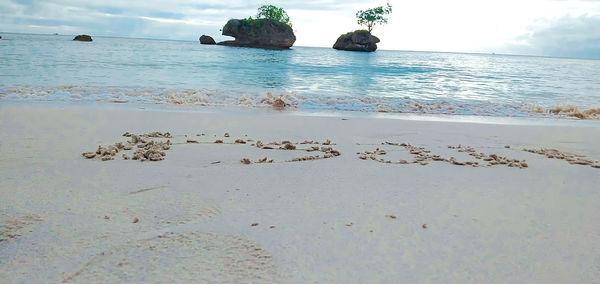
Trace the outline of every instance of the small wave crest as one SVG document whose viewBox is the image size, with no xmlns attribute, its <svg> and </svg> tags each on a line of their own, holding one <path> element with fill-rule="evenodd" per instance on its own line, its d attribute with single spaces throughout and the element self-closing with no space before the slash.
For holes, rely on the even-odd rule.
<svg viewBox="0 0 600 284">
<path fill-rule="evenodd" d="M 564 117 L 582 119 L 600 119 L 600 107 L 587 109 L 569 105 L 561 106 L 541 106 L 522 103 L 516 103 L 510 104 L 479 100 L 457 99 L 443 99 L 437 100 L 411 97 L 407 96 L 401 97 L 388 96 L 380 97 L 365 95 L 361 97 L 340 95 L 336 96 L 327 96 L 315 94 L 286 93 L 276 94 L 268 91 L 249 93 L 243 93 L 232 91 L 217 91 L 205 89 L 198 89 L 136 88 L 110 87 L 94 87 L 67 85 L 50 87 L 26 86 L 10 86 L 0 85 L 0 100 L 15 101 L 47 101 L 70 102 L 98 102 L 128 104 L 152 104 L 196 106 L 203 107 L 207 106 L 261 108 L 275 108 L 279 109 L 290 108 L 302 111 L 351 111 L 393 113 L 457 115 L 470 115 L 504 117 Z"/>
</svg>

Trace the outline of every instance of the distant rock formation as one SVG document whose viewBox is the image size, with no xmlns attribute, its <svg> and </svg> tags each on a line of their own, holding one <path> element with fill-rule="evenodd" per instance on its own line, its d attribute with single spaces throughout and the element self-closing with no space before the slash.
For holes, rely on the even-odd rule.
<svg viewBox="0 0 600 284">
<path fill-rule="evenodd" d="M 72 40 L 77 41 L 91 42 L 92 40 L 91 36 L 87 35 L 78 35 Z"/>
<path fill-rule="evenodd" d="M 292 29 L 289 25 L 280 22 L 264 19 L 254 19 L 250 20 L 244 19 L 240 20 L 236 19 L 232 19 L 224 26 L 222 34 L 227 36 L 231 36 L 236 39 L 232 41 L 224 41 L 217 44 L 227 46 L 248 47 L 274 49 L 286 49 L 292 46 L 296 39 Z"/>
<path fill-rule="evenodd" d="M 211 37 L 206 35 L 202 35 L 199 39 L 201 44 L 213 45 L 216 44 L 215 40 Z"/>
<path fill-rule="evenodd" d="M 381 42 L 378 38 L 372 35 L 366 30 L 359 30 L 347 33 L 340 36 L 337 40 L 333 47 L 333 48 L 337 50 L 358 51 L 371 52 L 376 51 L 377 47 L 376 43 Z"/>
</svg>

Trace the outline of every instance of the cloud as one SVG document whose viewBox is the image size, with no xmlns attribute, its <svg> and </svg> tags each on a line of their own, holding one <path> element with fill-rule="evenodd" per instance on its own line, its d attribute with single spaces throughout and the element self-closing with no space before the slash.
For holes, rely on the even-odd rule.
<svg viewBox="0 0 600 284">
<path fill-rule="evenodd" d="M 512 53 L 541 55 L 548 56 L 566 57 L 587 58 L 600 59 L 600 15 L 589 15 L 585 14 L 577 17 L 570 16 L 566 16 L 553 20 L 540 20 L 536 25 L 532 25 L 529 32 L 516 37 L 515 43 L 506 46 L 506 50 Z"/>
<path fill-rule="evenodd" d="M 313 46 L 332 46 L 339 35 L 357 28 L 355 11 L 386 4 L 387 0 L 379 0 L 367 3 L 361 0 L 276 0 L 272 1 L 258 0 L 29 0 L 0 0 L 0 29 L 4 32 L 49 33 L 73 34 L 84 33 L 95 35 L 166 39 L 195 40 L 202 34 L 212 35 L 217 41 L 228 39 L 220 34 L 220 29 L 230 18 L 243 18 L 255 15 L 257 7 L 268 3 L 284 8 L 290 16 L 297 38 L 296 45 Z M 462 0 L 447 1 L 431 0 L 388 0 L 395 7 L 388 25 L 376 27 L 375 33 L 382 39 L 380 49 L 426 50 L 472 52 L 499 52 L 538 55 L 599 58 L 600 0 L 508 0 L 498 1 Z"/>
<path fill-rule="evenodd" d="M 227 38 L 220 35 L 220 29 L 230 18 L 243 18 L 255 15 L 257 7 L 265 4 L 264 0 L 252 0 L 248 1 L 238 0 L 180 0 L 176 1 L 164 0 L 129 1 L 115 0 L 46 0 L 42 1 L 28 0 L 0 0 L 0 28 L 5 32 L 58 33 L 85 33 L 96 35 L 194 40 L 201 34 L 211 34 L 218 40 Z M 322 13 L 326 12 L 335 13 L 345 9 L 352 9 L 353 5 L 359 5 L 360 1 L 319 0 L 313 1 L 292 0 L 290 1 L 270 1 L 274 5 L 280 6 L 287 10 L 290 15 L 297 14 L 301 16 L 313 12 Z M 297 29 L 303 27 L 302 19 L 298 19 Z"/>
</svg>

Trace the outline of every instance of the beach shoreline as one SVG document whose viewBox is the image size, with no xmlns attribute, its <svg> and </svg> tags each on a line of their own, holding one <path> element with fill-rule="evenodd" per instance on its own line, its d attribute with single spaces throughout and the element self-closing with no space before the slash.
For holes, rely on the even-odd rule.
<svg viewBox="0 0 600 284">
<path fill-rule="evenodd" d="M 540 120 L 518 119 L 504 123 L 461 121 L 445 121 L 427 116 L 397 116 L 384 114 L 312 113 L 204 108 L 200 111 L 137 109 L 119 106 L 109 107 L 10 103 L 0 105 L 0 278 L 13 282 L 71 282 L 154 281 L 273 282 L 294 283 L 317 282 L 421 282 L 560 282 L 587 283 L 600 279 L 598 235 L 600 169 L 591 167 L 600 161 L 600 127 L 596 121 Z M 88 160 L 80 154 L 132 139 L 123 133 L 145 134 L 157 131 L 170 133 L 172 144 L 161 161 L 154 162 L 122 159 L 120 152 L 109 161 Z M 589 160 L 589 166 L 528 152 L 523 149 L 557 149 L 575 162 Z M 342 155 L 322 158 L 327 152 L 307 152 L 309 140 L 320 149 L 330 147 Z M 524 168 L 484 160 L 493 156 L 526 163 Z M 308 155 L 321 155 L 320 159 L 289 162 Z M 258 140 L 275 148 L 258 147 Z M 265 156 L 274 163 L 257 163 Z M 479 164 L 458 165 L 471 160 Z M 246 157 L 252 164 L 239 162 Z"/>
<path fill-rule="evenodd" d="M 208 106 L 198 105 L 188 105 L 166 104 L 103 102 L 90 103 L 85 101 L 79 102 L 49 101 L 29 101 L 7 100 L 0 105 L 15 107 L 52 108 L 106 110 L 111 111 L 116 110 L 136 112 L 181 113 L 222 114 L 247 115 L 251 116 L 256 115 L 293 116 L 308 117 L 356 118 L 363 119 L 383 119 L 417 121 L 485 124 L 504 125 L 547 126 L 596 128 L 600 126 L 600 119 L 579 119 L 574 117 L 564 116 L 504 116 L 456 114 L 396 112 L 378 112 L 354 110 L 314 109 L 301 109 L 294 107 L 288 107 L 280 108 L 269 105 L 256 106 L 230 105 L 212 105 Z"/>
</svg>

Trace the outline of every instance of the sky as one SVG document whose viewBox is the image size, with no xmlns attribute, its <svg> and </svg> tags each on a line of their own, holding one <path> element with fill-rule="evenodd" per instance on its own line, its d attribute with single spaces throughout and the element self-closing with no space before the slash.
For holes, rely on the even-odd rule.
<svg viewBox="0 0 600 284">
<path fill-rule="evenodd" d="M 383 5 L 388 2 L 394 7 L 388 24 L 374 27 L 373 33 L 381 39 L 379 49 L 429 51 L 497 53 L 586 58 L 600 59 L 600 0 L 396 0 L 386 1 L 318 0 L 258 1 L 250 0 L 31 0 L 0 0 L 0 32 L 36 33 L 47 34 L 89 34 L 93 36 L 109 36 L 185 40 L 196 40 L 203 34 L 212 36 L 218 41 L 232 39 L 221 35 L 220 29 L 230 18 L 244 18 L 255 15 L 258 7 L 265 4 L 271 4 L 284 8 L 290 17 L 297 39 L 295 46 L 331 47 L 339 35 L 360 28 L 355 19 L 356 11 Z"/>
</svg>

